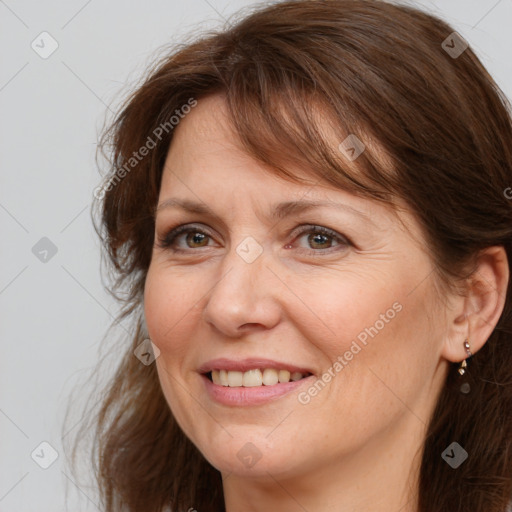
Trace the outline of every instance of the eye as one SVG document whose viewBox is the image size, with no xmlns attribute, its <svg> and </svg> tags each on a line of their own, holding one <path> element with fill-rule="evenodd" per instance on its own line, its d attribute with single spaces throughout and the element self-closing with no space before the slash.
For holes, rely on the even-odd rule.
<svg viewBox="0 0 512 512">
<path fill-rule="evenodd" d="M 330 229 L 320 226 L 307 226 L 298 233 L 298 238 L 300 239 L 307 235 L 306 242 L 311 249 L 306 249 L 306 252 L 332 252 L 333 247 L 332 244 L 333 240 L 338 244 L 334 248 L 335 251 L 346 248 L 352 244 L 347 238 Z"/>
<path fill-rule="evenodd" d="M 176 246 L 178 241 L 182 235 L 186 235 L 185 240 L 188 248 L 207 247 L 208 238 L 212 236 L 206 232 L 193 226 L 182 225 L 175 228 L 170 231 L 161 238 L 159 238 L 156 245 L 160 248 L 177 252 L 183 252 L 187 250 Z"/>
<path fill-rule="evenodd" d="M 189 249 L 194 249 L 208 247 L 208 239 L 213 237 L 208 232 L 193 226 L 187 225 L 182 225 L 172 229 L 162 237 L 158 238 L 156 246 L 162 249 L 174 252 L 188 252 Z M 320 226 L 313 226 L 309 225 L 302 228 L 298 233 L 293 234 L 300 239 L 307 235 L 306 241 L 310 248 L 306 249 L 300 248 L 300 253 L 304 251 L 309 253 L 330 252 L 334 249 L 335 250 L 345 249 L 352 244 L 347 238 L 330 229 Z M 185 248 L 177 246 L 184 234 Z M 338 245 L 333 247 L 333 240 Z M 288 244 L 287 247 L 292 247 Z"/>
</svg>

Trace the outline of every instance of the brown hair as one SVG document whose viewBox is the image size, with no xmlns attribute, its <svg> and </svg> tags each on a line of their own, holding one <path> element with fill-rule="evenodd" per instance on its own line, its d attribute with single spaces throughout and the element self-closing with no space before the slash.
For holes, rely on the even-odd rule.
<svg viewBox="0 0 512 512">
<path fill-rule="evenodd" d="M 209 33 L 173 51 L 154 66 L 103 135 L 100 146 L 111 164 L 97 206 L 101 213 L 101 227 L 96 226 L 114 282 L 108 289 L 123 305 L 118 322 L 131 317 L 135 326 L 116 372 L 105 390 L 99 413 L 91 418 L 96 426 L 92 459 L 106 511 L 185 511 L 193 507 L 201 512 L 224 510 L 221 477 L 178 427 L 164 398 L 154 365 L 144 366 L 132 353 L 146 336 L 141 309 L 144 285 L 154 242 L 154 211 L 158 198 L 162 169 L 173 135 L 170 118 L 186 113 L 184 106 L 219 91 L 225 95 L 231 122 L 246 152 L 286 179 L 296 179 L 287 170 L 292 163 L 344 190 L 391 204 L 396 197 L 405 201 L 421 223 L 439 282 L 448 287 L 471 274 L 478 251 L 497 244 L 505 247 L 510 268 L 512 253 L 512 203 L 503 192 L 512 185 L 512 128 L 510 103 L 469 47 L 455 58 L 441 45 L 454 31 L 447 23 L 417 9 L 376 0 L 294 1 L 261 7 L 222 31 Z M 512 494 L 512 294 L 509 281 L 504 311 L 490 338 L 468 364 L 471 392 L 462 394 L 454 362 L 430 422 L 422 456 L 419 490 L 419 512 L 445 511 L 504 512 Z M 350 133 L 369 144 L 352 166 L 342 165 L 339 149 L 326 141 L 319 127 L 319 112 L 328 119 L 342 140 Z M 443 461 L 440 454 L 455 440 L 469 453 L 469 457 L 456 471 Z M 149 147 L 149 138 L 155 145 L 144 158 L 130 161 L 143 146 Z M 84 422 L 76 440 L 91 426 Z M 383 167 L 382 150 L 389 164 Z"/>
</svg>

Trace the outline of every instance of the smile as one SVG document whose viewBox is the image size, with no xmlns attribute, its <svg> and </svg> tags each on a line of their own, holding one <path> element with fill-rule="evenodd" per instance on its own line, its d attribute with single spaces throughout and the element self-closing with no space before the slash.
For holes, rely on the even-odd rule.
<svg viewBox="0 0 512 512">
<path fill-rule="evenodd" d="M 219 358 L 203 363 L 198 369 L 207 394 L 212 401 L 226 406 L 250 406 L 267 403 L 289 394 L 300 387 L 309 385 L 316 378 L 310 369 L 288 362 L 256 357 L 243 359 Z"/>
<path fill-rule="evenodd" d="M 207 376 L 214 384 L 227 387 L 248 387 L 271 386 L 281 383 L 287 383 L 291 381 L 298 381 L 310 375 L 311 373 L 293 372 L 283 369 L 278 370 L 273 368 L 266 368 L 262 369 L 256 368 L 244 372 L 240 371 L 212 370 Z"/>
</svg>

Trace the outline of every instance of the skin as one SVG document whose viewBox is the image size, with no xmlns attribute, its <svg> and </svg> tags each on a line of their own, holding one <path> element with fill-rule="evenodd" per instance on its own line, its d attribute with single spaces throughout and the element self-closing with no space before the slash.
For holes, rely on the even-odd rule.
<svg viewBox="0 0 512 512">
<path fill-rule="evenodd" d="M 217 95 L 203 99 L 178 125 L 165 165 L 158 204 L 172 197 L 190 199 L 208 205 L 220 219 L 168 207 L 157 211 L 155 237 L 162 238 L 177 225 L 191 224 L 209 235 L 205 240 L 181 233 L 174 243 L 185 252 L 177 253 L 155 246 L 146 281 L 144 305 L 149 336 L 161 352 L 156 363 L 161 386 L 172 413 L 187 436 L 222 475 L 227 511 L 338 511 L 365 512 L 416 511 L 417 472 L 427 423 L 448 371 L 448 361 L 462 361 L 466 354 L 462 343 L 468 335 L 475 354 L 489 337 L 502 311 L 509 271 L 502 247 L 489 248 L 482 256 L 475 277 L 467 282 L 467 296 L 440 294 L 419 225 L 407 209 L 398 214 L 383 205 L 314 180 L 307 186 L 278 178 L 242 151 L 228 123 L 223 98 Z M 365 329 L 373 325 L 397 302 L 401 308 L 356 355 L 306 405 L 297 398 L 308 386 L 264 405 L 240 407 L 223 406 L 209 399 L 197 367 L 213 358 L 266 357 L 310 368 L 316 376 L 322 376 Z M 277 223 L 268 216 L 274 204 L 295 199 L 330 200 L 347 205 L 369 216 L 369 222 L 350 212 L 326 206 L 290 216 Z M 295 232 L 298 225 L 322 225 L 348 238 L 354 245 L 312 235 L 311 231 Z M 264 251 L 250 264 L 236 253 L 237 246 L 250 235 Z M 236 454 L 250 441 L 261 457 L 251 468 L 243 464 Z"/>
</svg>

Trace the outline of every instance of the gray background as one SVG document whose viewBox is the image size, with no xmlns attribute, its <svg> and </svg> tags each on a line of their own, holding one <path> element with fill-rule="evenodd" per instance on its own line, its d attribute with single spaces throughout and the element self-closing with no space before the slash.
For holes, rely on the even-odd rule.
<svg viewBox="0 0 512 512">
<path fill-rule="evenodd" d="M 101 356 L 102 338 L 118 307 L 102 288 L 99 270 L 99 245 L 90 220 L 91 193 L 101 180 L 95 164 L 95 144 L 106 113 L 120 101 L 162 45 L 177 42 L 193 30 L 216 27 L 239 8 L 255 4 L 249 0 L 148 0 L 140 3 L 117 0 L 30 1 L 0 0 L 0 41 L 3 63 L 0 70 L 0 149 L 1 153 L 0 229 L 2 234 L 0 276 L 1 343 L 0 374 L 0 512 L 65 511 L 96 511 L 98 500 L 94 487 L 73 479 L 63 452 L 62 431 L 71 438 L 82 418 L 70 418 L 67 430 L 62 427 L 69 393 L 82 384 L 75 401 L 87 396 L 90 371 Z M 472 46 L 508 97 L 512 97 L 512 30 L 512 0 L 427 0 L 413 3 L 447 20 Z M 51 40 L 39 35 L 46 30 L 58 44 L 58 49 L 45 60 L 30 46 L 34 40 L 40 53 L 51 49 Z M 49 442 L 59 456 L 46 470 L 39 465 L 51 462 L 51 450 L 40 442 Z M 58 252 L 50 252 L 43 238 L 47 236 Z M 87 479 L 88 455 L 83 455 L 84 474 Z"/>
</svg>

